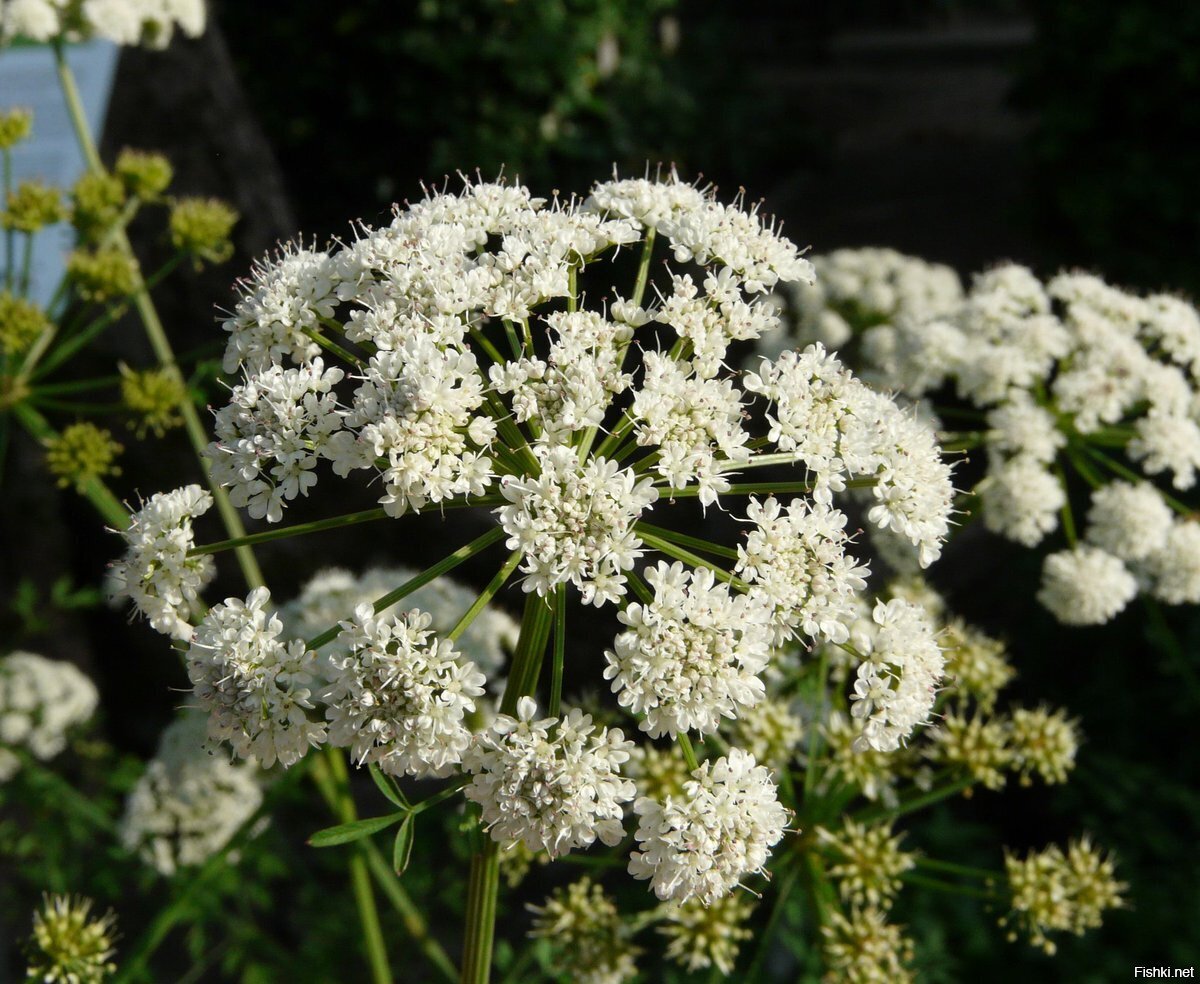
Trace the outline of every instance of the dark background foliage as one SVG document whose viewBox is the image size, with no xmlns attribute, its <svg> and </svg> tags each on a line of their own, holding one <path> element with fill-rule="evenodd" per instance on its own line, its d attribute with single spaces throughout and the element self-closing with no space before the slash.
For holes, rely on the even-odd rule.
<svg viewBox="0 0 1200 984">
<path fill-rule="evenodd" d="M 886 245 L 954 264 L 964 275 L 1000 258 L 1019 259 L 1047 275 L 1060 265 L 1095 267 L 1120 284 L 1187 290 L 1200 287 L 1200 8 L 1150 0 L 1034 3 L 933 0 L 718 4 L 649 0 L 378 0 L 214 3 L 217 31 L 165 54 L 124 52 L 105 146 L 176 147 L 183 191 L 225 195 L 246 214 L 233 263 L 163 299 L 179 350 L 216 355 L 211 305 L 229 305 L 228 283 L 278 239 L 348 235 L 350 219 L 384 222 L 391 202 L 421 195 L 420 180 L 439 185 L 457 170 L 518 175 L 539 193 L 584 191 L 594 178 L 675 163 L 687 179 L 703 174 L 730 195 L 739 187 L 785 219 L 791 236 L 822 251 L 845 245 Z M 1102 629 L 1065 631 L 1034 603 L 1035 556 L 970 530 L 932 575 L 965 617 L 1012 643 L 1023 698 L 1070 706 L 1088 738 L 1069 787 L 976 794 L 913 826 L 917 846 L 969 865 L 999 867 L 998 842 L 1025 850 L 1085 829 L 1117 851 L 1133 905 L 1083 941 L 1065 940 L 1055 962 L 1002 939 L 995 913 L 972 901 L 914 893 L 896 910 L 915 935 L 929 981 L 1124 981 L 1135 964 L 1200 963 L 1199 763 L 1190 728 L 1200 704 L 1197 619 L 1172 611 L 1165 626 L 1136 608 Z M 93 584 L 115 549 L 81 501 L 52 495 L 30 452 L 14 456 L 4 485 L 5 595 L 21 581 L 33 620 L 12 609 L 1 620 L 12 643 L 84 662 L 100 681 L 118 789 L 131 754 L 148 755 L 183 682 L 152 634 L 100 609 L 68 610 L 49 596 L 59 571 Z M 195 927 L 171 940 L 194 949 L 222 940 L 222 960 L 206 980 L 351 979 L 354 919 L 339 867 L 299 843 L 322 820 L 288 801 L 265 846 L 293 859 L 291 871 L 264 850 L 190 901 Z M 316 563 L 429 562 L 474 533 L 407 523 L 400 534 L 328 537 L 267 555 L 268 574 L 288 589 Z M 73 887 L 89 882 L 103 905 L 120 903 L 129 934 L 169 893 L 159 884 L 139 912 L 114 859 L 100 853 L 81 871 L 76 857 L 46 841 L 4 847 L 45 852 Z M 415 867 L 411 886 L 453 949 L 458 900 L 428 868 Z M 156 478 L 191 472 L 186 448 L 163 448 L 126 465 L 148 495 Z M 797 938 L 781 941 L 769 964 L 784 981 L 815 969 Z M 563 878 L 534 871 L 526 892 L 511 899 L 504 933 L 516 939 L 525 918 L 520 905 Z M 9 878 L 0 889 L 5 911 L 25 913 L 37 887 Z M 107 364 L 137 348 L 132 330 L 96 356 Z M 434 826 L 421 833 L 427 854 L 439 849 Z M 274 941 L 262 953 L 240 924 Z M 481 584 L 491 572 L 484 565 L 464 575 Z M 6 814 L 0 840 L 18 835 Z M 77 817 L 62 833 L 83 836 Z"/>
</svg>

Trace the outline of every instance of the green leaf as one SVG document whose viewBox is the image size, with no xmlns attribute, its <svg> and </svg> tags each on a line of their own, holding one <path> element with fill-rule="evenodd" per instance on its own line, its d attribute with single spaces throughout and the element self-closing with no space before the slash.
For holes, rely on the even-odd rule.
<svg viewBox="0 0 1200 984">
<path fill-rule="evenodd" d="M 369 767 L 370 775 L 382 794 L 394 805 L 405 811 L 411 810 L 411 805 L 392 779 L 381 772 L 377 765 L 373 764 Z"/>
<path fill-rule="evenodd" d="M 410 813 L 405 818 L 397 832 L 394 845 L 392 867 L 398 876 L 403 874 L 408 867 L 413 846 L 414 834 L 414 819 Z"/>
<path fill-rule="evenodd" d="M 359 820 L 323 829 L 313 834 L 308 841 L 309 845 L 315 847 L 330 847 L 358 840 L 387 828 L 410 815 L 406 812 L 397 812 L 393 814 Z"/>
</svg>

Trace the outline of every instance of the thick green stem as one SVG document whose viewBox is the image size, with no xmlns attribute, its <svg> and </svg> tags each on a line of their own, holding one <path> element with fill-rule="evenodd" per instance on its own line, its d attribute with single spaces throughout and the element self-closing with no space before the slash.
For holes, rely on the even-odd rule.
<svg viewBox="0 0 1200 984">
<path fill-rule="evenodd" d="M 566 629 L 566 583 L 561 583 L 556 588 L 554 598 L 554 644 L 549 707 L 549 716 L 557 718 L 561 714 L 561 701 L 565 655 Z"/>
<path fill-rule="evenodd" d="M 463 955 L 460 981 L 464 984 L 487 984 L 490 978 L 499 878 L 499 844 L 485 832 L 483 846 L 472 858 L 468 891 Z M 519 698 L 532 694 L 536 687 L 542 660 L 549 638 L 553 614 L 552 607 L 532 591 L 527 596 L 520 632 L 500 710 L 504 714 L 513 715 Z"/>
<path fill-rule="evenodd" d="M 688 735 L 684 732 L 680 732 L 677 739 L 680 748 L 682 752 L 690 774 L 699 768 L 699 763 L 694 748 Z"/>
<path fill-rule="evenodd" d="M 711 541 L 654 525 L 639 520 L 635 524 L 635 531 L 644 531 L 654 536 L 680 545 L 734 560 L 738 560 L 739 554 L 735 548 L 726 547 Z"/>
<path fill-rule="evenodd" d="M 366 857 L 361 851 L 356 850 L 350 857 L 350 870 L 352 887 L 363 933 L 363 938 L 374 984 L 391 984 L 392 978 L 382 931 L 371 885 L 371 879 Z M 344 758 L 340 750 L 328 747 L 323 750 L 321 759 L 314 763 L 314 771 L 326 771 L 335 789 L 336 801 L 333 809 L 343 824 L 359 819 L 349 787 L 349 778 Z"/>
</svg>

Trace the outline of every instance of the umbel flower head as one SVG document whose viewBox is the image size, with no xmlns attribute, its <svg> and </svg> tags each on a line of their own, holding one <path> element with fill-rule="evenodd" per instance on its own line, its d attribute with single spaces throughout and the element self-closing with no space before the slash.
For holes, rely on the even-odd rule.
<svg viewBox="0 0 1200 984">
<path fill-rule="evenodd" d="M 735 888 L 744 877 L 763 871 L 771 847 L 781 839 L 787 816 L 766 768 L 758 765 L 750 754 L 734 747 L 728 755 L 694 770 L 679 800 L 668 796 L 663 804 L 643 797 L 635 805 L 640 824 L 635 835 L 640 849 L 632 854 L 628 870 L 637 878 L 649 880 L 658 899 L 685 902 L 694 898 L 708 906 Z"/>
<path fill-rule="evenodd" d="M 609 677 L 620 701 L 650 735 L 710 734 L 761 704 L 770 646 L 782 640 L 846 643 L 862 611 L 867 568 L 849 552 L 854 537 L 837 497 L 861 495 L 866 521 L 900 539 L 924 566 L 936 559 L 949 527 L 953 486 L 930 429 L 920 418 L 869 389 L 819 345 L 738 371 L 731 354 L 778 323 L 769 290 L 813 275 L 800 250 L 754 207 L 725 203 L 670 174 L 661 179 L 597 183 L 587 198 L 538 199 L 522 186 L 466 181 L 460 193 L 436 192 L 327 249 L 295 243 L 255 266 L 226 320 L 225 370 L 240 375 L 216 416 L 216 439 L 207 450 L 214 477 L 252 517 L 281 525 L 293 502 L 331 492 L 342 506 L 368 489 L 378 508 L 272 531 L 272 536 L 479 506 L 492 527 L 446 560 L 471 557 L 503 540 L 511 555 L 475 605 L 465 601 L 448 639 L 458 639 L 511 576 L 528 594 L 526 628 L 555 621 L 569 601 L 620 610 L 625 629 L 609 648 Z M 335 627 L 310 635 L 319 657 L 271 612 L 264 589 L 212 607 L 192 635 L 188 663 L 198 703 L 210 713 L 209 735 L 264 763 L 289 763 L 326 738 L 397 774 L 442 775 L 457 766 L 473 777 L 465 790 L 495 842 L 558 856 L 596 840 L 615 845 L 636 786 L 623 772 L 633 742 L 578 710 L 562 712 L 552 683 L 551 716 L 538 718 L 532 652 L 517 647 L 504 712 L 485 732 L 470 736 L 466 721 L 482 691 L 482 673 L 432 632 L 433 619 L 374 611 L 394 591 L 384 589 L 367 607 L 327 613 Z M 787 821 L 767 767 L 737 747 L 685 775 L 681 794 L 638 800 L 640 845 L 631 866 L 663 900 L 714 902 L 763 868 Z M 941 674 L 940 651 L 900 609 L 881 622 L 860 714 L 876 744 L 894 747 L 928 717 Z M 736 547 L 709 543 L 659 524 L 677 502 L 690 499 L 745 523 L 748 535 Z M 161 570 L 154 554 L 132 554 L 123 562 L 126 583 L 155 584 Z M 752 731 L 777 733 L 772 754 L 796 739 L 794 725 Z M 631 250 L 632 290 L 613 280 Z M 205 556 L 188 542 L 173 545 L 190 562 Z M 190 618 L 170 597 L 181 637 Z"/>
<path fill-rule="evenodd" d="M 33 918 L 33 932 L 27 947 L 27 980 L 44 982 L 48 984 L 100 984 L 116 971 L 116 966 L 112 959 L 115 953 L 115 915 L 110 912 L 98 918 L 92 916 L 92 900 L 61 895 L 47 896 Z"/>
<path fill-rule="evenodd" d="M 532 698 L 522 697 L 518 703 L 518 718 L 500 714 L 489 730 L 476 738 L 463 757 L 463 768 L 475 777 L 464 794 L 482 807 L 482 818 L 493 839 L 503 844 L 521 840 L 531 851 L 545 850 L 552 858 L 593 843 L 598 836 L 605 845 L 614 846 L 623 838 L 622 804 L 634 798 L 635 783 L 620 776 L 620 767 L 628 760 L 631 744 L 619 729 L 596 728 L 591 717 L 574 708 L 562 718 L 534 719 L 538 708 Z"/>
<path fill-rule="evenodd" d="M 91 680 L 71 663 L 49 659 L 30 652 L 13 652 L 0 659 L 0 782 L 5 781 L 19 770 L 21 762 L 13 750 L 20 749 L 43 761 L 55 757 L 66 749 L 68 736 L 71 729 L 87 722 L 94 714 L 99 701 L 99 694 Z"/>
<path fill-rule="evenodd" d="M 222 849 L 257 810 L 263 799 L 257 771 L 252 764 L 235 762 L 206 748 L 207 717 L 187 710 L 162 735 L 156 755 L 150 761 L 127 798 L 119 829 L 121 844 L 161 874 L 170 877 L 181 868 L 199 865 Z"/>
<path fill-rule="evenodd" d="M 527 906 L 535 918 L 529 936 L 548 940 L 553 948 L 556 969 L 580 984 L 622 984 L 637 975 L 635 960 L 640 951 L 632 944 L 632 927 L 624 923 L 615 904 L 600 885 L 586 876 L 551 894 L 541 906 Z"/>
</svg>

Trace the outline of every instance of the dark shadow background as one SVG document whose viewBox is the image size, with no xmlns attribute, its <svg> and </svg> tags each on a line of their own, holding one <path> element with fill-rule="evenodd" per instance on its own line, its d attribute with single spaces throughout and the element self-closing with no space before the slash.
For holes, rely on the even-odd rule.
<svg viewBox="0 0 1200 984">
<path fill-rule="evenodd" d="M 212 359 L 223 347 L 212 306 L 230 305 L 229 282 L 279 240 L 345 235 L 350 220 L 385 221 L 390 205 L 459 170 L 518 175 L 537 191 L 580 191 L 617 165 L 625 175 L 665 162 L 766 203 L 794 239 L 821 252 L 841 246 L 885 245 L 951 264 L 965 275 L 999 259 L 1016 259 L 1047 275 L 1062 265 L 1096 268 L 1118 283 L 1148 289 L 1196 290 L 1200 279 L 1200 7 L 1143 0 L 1035 3 L 934 0 L 715 4 L 648 0 L 383 0 L 223 3 L 207 36 L 160 53 L 125 50 L 104 141 L 107 159 L 125 144 L 170 152 L 179 173 L 176 190 L 230 198 L 243 214 L 233 263 L 200 276 L 184 275 L 157 300 L 179 349 Z M 1069 787 L 981 794 L 941 810 L 915 828 L 926 851 L 979 866 L 999 867 L 998 841 L 1024 850 L 1086 830 L 1117 852 L 1132 904 L 1081 941 L 1064 940 L 1054 962 L 1003 940 L 993 913 L 968 900 L 920 896 L 896 909 L 916 937 L 925 979 L 933 981 L 1109 981 L 1130 979 L 1133 965 L 1200 963 L 1200 793 L 1194 722 L 1199 705 L 1197 620 L 1188 612 L 1168 612 L 1178 647 L 1136 607 L 1102 629 L 1065 631 L 1036 605 L 1037 556 L 973 532 L 959 539 L 931 576 L 966 618 L 1010 641 L 1021 675 L 1017 696 L 1069 706 L 1088 739 Z M 55 613 L 46 630 L 24 638 L 10 612 L 3 624 L 14 644 L 74 659 L 100 679 L 108 735 L 119 747 L 148 756 L 185 680 L 156 637 L 114 612 Z M 51 490 L 33 448 L 13 454 L 2 492 L 3 597 L 18 578 L 49 582 L 62 569 L 92 583 L 118 549 L 82 501 Z M 282 598 L 323 561 L 357 568 L 396 561 L 423 567 L 479 531 L 457 516 L 448 527 L 405 519 L 389 529 L 323 536 L 263 553 L 269 578 Z M 188 449 L 178 441 L 138 448 L 124 467 L 140 484 L 116 484 L 120 495 L 148 494 L 195 470 Z M 145 356 L 132 324 L 92 355 L 96 367 Z M 330 514 L 327 497 L 291 510 L 293 521 Z M 284 948 L 302 930 L 280 915 L 269 923 Z M 593 647 L 610 629 L 580 619 L 580 642 Z M 493 571 L 491 559 L 462 571 L 480 586 Z M 779 980 L 794 979 L 797 965 L 780 949 Z M 163 247 L 148 229 L 138 245 L 151 258 Z M 455 908 L 428 885 L 430 912 Z M 513 936 L 524 915 L 513 905 Z M 241 592 L 232 569 L 224 585 Z"/>
</svg>

